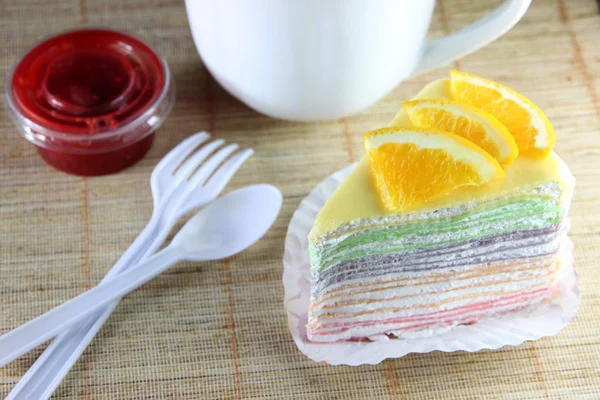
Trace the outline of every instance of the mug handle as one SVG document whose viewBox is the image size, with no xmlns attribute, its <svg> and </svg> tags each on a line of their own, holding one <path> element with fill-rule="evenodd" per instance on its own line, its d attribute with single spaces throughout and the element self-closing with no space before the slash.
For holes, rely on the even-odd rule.
<svg viewBox="0 0 600 400">
<path fill-rule="evenodd" d="M 532 0 L 507 0 L 491 13 L 459 31 L 437 40 L 428 41 L 425 45 L 420 62 L 410 76 L 419 75 L 437 67 L 455 60 L 477 50 L 493 41 L 511 29 L 524 15 Z"/>
</svg>

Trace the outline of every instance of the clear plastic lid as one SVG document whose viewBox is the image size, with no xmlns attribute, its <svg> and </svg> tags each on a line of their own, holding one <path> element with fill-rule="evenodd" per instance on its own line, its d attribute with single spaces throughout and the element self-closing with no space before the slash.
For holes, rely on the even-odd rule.
<svg viewBox="0 0 600 400">
<path fill-rule="evenodd" d="M 149 45 L 131 35 L 105 29 L 82 29 L 59 34 L 36 45 L 17 61 L 9 73 L 6 90 L 8 112 L 24 137 L 39 147 L 62 152 L 77 154 L 101 153 L 125 147 L 146 137 L 157 129 L 170 111 L 174 102 L 174 89 L 168 65 Z"/>
</svg>

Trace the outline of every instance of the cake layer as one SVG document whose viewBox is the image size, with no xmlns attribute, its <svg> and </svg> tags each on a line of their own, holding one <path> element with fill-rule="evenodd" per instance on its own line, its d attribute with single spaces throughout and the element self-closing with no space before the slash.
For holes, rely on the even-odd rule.
<svg viewBox="0 0 600 400">
<path fill-rule="evenodd" d="M 440 298 L 447 295 L 452 288 L 463 286 L 464 282 L 459 281 L 463 278 L 475 279 L 479 278 L 484 280 L 476 283 L 491 282 L 495 280 L 504 281 L 513 279 L 515 283 L 520 278 L 531 278 L 551 269 L 551 265 L 555 260 L 556 252 L 549 255 L 512 260 L 492 262 L 464 264 L 433 270 L 406 270 L 367 279 L 345 281 L 339 284 L 320 291 L 313 292 L 311 310 L 317 311 L 324 307 L 328 307 L 324 302 L 344 296 L 354 296 L 354 303 L 366 309 L 371 309 L 368 305 L 373 293 L 377 293 L 376 298 L 384 298 L 410 294 L 414 295 L 432 292 Z M 446 281 L 439 280 L 446 277 Z M 507 290 L 511 285 L 506 285 Z M 426 304 L 429 300 L 423 300 Z M 370 294 L 365 297 L 366 292 Z"/>
<path fill-rule="evenodd" d="M 380 229 L 361 229 L 336 240 L 328 240 L 309 246 L 312 269 L 314 273 L 323 271 L 341 262 L 370 255 L 384 254 L 392 252 L 396 253 L 421 248 L 471 240 L 480 237 L 498 235 L 524 229 L 538 229 L 551 226 L 559 221 L 564 212 L 554 199 L 530 198 L 517 201 L 513 201 L 485 209 L 450 218 L 432 220 L 425 222 L 387 226 Z"/>
<path fill-rule="evenodd" d="M 343 285 L 334 290 L 314 296 L 309 313 L 309 323 L 307 330 L 310 339 L 319 342 L 330 342 L 360 338 L 383 334 L 402 335 L 402 332 L 453 326 L 464 323 L 474 322 L 483 317 L 507 312 L 537 304 L 549 298 L 560 268 L 563 252 L 561 251 L 550 257 L 540 257 L 513 263 L 481 264 L 443 273 L 431 273 L 419 276 L 397 276 L 394 281 L 379 282 L 371 280 L 351 285 Z"/>
<path fill-rule="evenodd" d="M 430 248 L 375 256 L 368 256 L 340 263 L 313 277 L 313 292 L 317 293 L 337 284 L 353 280 L 359 280 L 376 277 L 390 277 L 394 273 L 432 271 L 452 267 L 458 267 L 480 263 L 485 263 L 535 257 L 552 254 L 556 252 L 560 246 L 561 240 L 561 233 L 557 225 L 553 225 L 547 228 L 534 230 L 523 230 L 495 236 L 490 236 L 452 244 L 446 244 Z"/>
<path fill-rule="evenodd" d="M 393 317 L 383 320 L 376 320 L 349 322 L 333 326 L 307 331 L 309 340 L 316 342 L 335 342 L 343 340 L 347 340 L 367 338 L 384 334 L 400 337 L 407 331 L 413 332 L 423 330 L 433 330 L 439 328 L 450 328 L 462 324 L 473 323 L 482 318 L 514 311 L 537 305 L 551 297 L 553 289 L 546 287 L 526 292 L 503 294 L 490 300 L 486 300 L 453 309 L 444 309 L 430 313 L 414 314 L 409 317 Z"/>
<path fill-rule="evenodd" d="M 517 294 L 533 290 L 548 288 L 554 280 L 554 274 L 550 273 L 548 275 L 535 279 L 530 279 L 511 283 L 512 291 L 504 287 L 505 281 L 498 281 L 496 285 L 472 286 L 453 290 L 446 293 L 443 299 L 436 293 L 407 296 L 402 297 L 401 305 L 397 302 L 387 301 L 379 301 L 380 306 L 374 303 L 372 308 L 366 309 L 360 306 L 353 307 L 349 306 L 343 307 L 329 307 L 321 310 L 318 316 L 312 318 L 309 324 L 311 330 L 316 331 L 349 323 L 361 325 L 359 322 L 383 321 L 391 318 L 404 317 L 408 318 L 416 314 L 420 315 L 430 313 L 435 313 L 441 310 L 451 310 L 484 301 L 489 301 L 510 294 Z"/>
<path fill-rule="evenodd" d="M 397 274 L 393 279 L 382 281 L 361 282 L 360 286 L 346 283 L 333 290 L 314 296 L 311 310 L 313 318 L 321 312 L 359 311 L 367 306 L 372 309 L 398 305 L 397 300 L 412 296 L 419 296 L 418 301 L 428 303 L 427 295 L 437 295 L 441 292 L 449 293 L 469 288 L 480 287 L 484 290 L 490 290 L 491 285 L 510 283 L 514 284 L 527 280 L 544 279 L 554 271 L 555 256 L 530 259 L 522 262 L 506 262 L 469 265 L 461 270 L 439 272 L 427 275 L 407 274 Z"/>
<path fill-rule="evenodd" d="M 311 302 L 307 332 L 312 341 L 325 342 L 363 338 L 381 334 L 400 335 L 407 331 L 413 334 L 417 331 L 444 327 L 448 328 L 458 324 L 474 322 L 483 317 L 508 312 L 538 304 L 549 298 L 558 273 L 562 251 L 560 247 L 568 229 L 568 221 L 561 225 L 557 224 L 541 229 L 530 229 L 476 239 L 472 241 L 412 251 L 386 254 L 379 258 L 371 256 L 342 263 L 313 276 Z"/>
</svg>

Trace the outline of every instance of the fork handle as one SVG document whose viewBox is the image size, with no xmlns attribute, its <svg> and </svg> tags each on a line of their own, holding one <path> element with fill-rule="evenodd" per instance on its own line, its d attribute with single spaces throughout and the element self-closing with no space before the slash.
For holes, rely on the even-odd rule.
<svg viewBox="0 0 600 400">
<path fill-rule="evenodd" d="M 34 363 L 9 394 L 6 399 L 48 399 L 59 384 L 82 354 L 119 303 L 117 300 L 76 326 L 69 328 L 58 335 Z M 174 224 L 173 221 L 160 220 L 156 211 L 147 225 L 113 267 L 107 274 L 104 280 L 109 278 L 135 265 L 155 252 L 165 240 Z"/>
</svg>

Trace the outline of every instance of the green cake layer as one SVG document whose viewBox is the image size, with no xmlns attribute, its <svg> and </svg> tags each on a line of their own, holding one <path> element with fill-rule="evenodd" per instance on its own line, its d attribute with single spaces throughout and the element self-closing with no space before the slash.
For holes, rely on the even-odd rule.
<svg viewBox="0 0 600 400">
<path fill-rule="evenodd" d="M 405 251 L 458 242 L 486 236 L 491 236 L 526 229 L 539 229 L 548 227 L 559 222 L 562 218 L 564 211 L 556 199 L 541 197 L 531 197 L 499 203 L 492 206 L 452 217 L 430 220 L 418 223 L 394 225 L 360 230 L 334 239 L 326 240 L 309 246 L 312 272 L 321 272 L 338 263 L 359 257 Z"/>
</svg>

